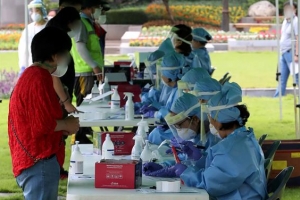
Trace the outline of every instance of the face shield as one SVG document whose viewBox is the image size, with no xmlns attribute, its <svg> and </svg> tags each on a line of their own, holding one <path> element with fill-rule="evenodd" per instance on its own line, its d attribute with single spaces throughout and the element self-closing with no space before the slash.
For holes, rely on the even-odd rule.
<svg viewBox="0 0 300 200">
<path fill-rule="evenodd" d="M 33 7 L 29 8 L 29 14 L 33 22 L 39 22 L 43 19 L 43 15 L 42 8 L 41 6 L 39 7 Z"/>
<path fill-rule="evenodd" d="M 144 61 L 145 66 L 149 73 L 149 74 L 152 84 L 156 86 L 156 90 L 157 88 L 158 90 L 157 86 L 158 88 L 160 84 L 160 74 L 158 69 L 160 68 L 158 67 L 161 62 L 161 58 L 158 59 L 154 61 L 150 62 L 147 60 Z M 156 83 L 155 83 L 154 79 L 155 81 L 155 74 L 156 76 Z"/>
<path fill-rule="evenodd" d="M 185 91 L 186 93 L 192 91 L 194 88 L 195 84 L 190 84 L 192 83 L 185 82 L 181 80 L 180 79 L 177 83 L 178 91 L 178 97 L 181 97 Z"/>
<path fill-rule="evenodd" d="M 172 130 L 173 135 L 179 143 L 187 139 L 191 140 L 195 138 L 189 138 L 194 134 L 190 134 L 189 130 L 188 132 L 187 130 L 182 132 L 182 127 L 179 126 L 186 121 L 190 117 L 189 115 L 193 110 L 199 108 L 200 110 L 200 105 L 201 104 L 197 103 L 186 111 L 183 111 L 175 115 L 171 115 L 170 112 L 165 118 L 165 120 L 170 128 L 171 132 Z M 188 135 L 181 135 L 181 136 L 177 133 L 181 132 Z M 187 129 L 189 128 L 184 128 Z"/>
<path fill-rule="evenodd" d="M 194 90 L 192 91 L 189 92 L 189 93 L 199 98 L 199 100 L 205 100 L 205 101 L 209 100 L 208 98 L 213 96 L 219 93 L 221 91 L 207 92 L 202 92 Z"/>
<path fill-rule="evenodd" d="M 175 32 L 179 30 L 178 28 L 174 27 L 173 26 L 168 35 L 168 37 L 172 42 L 174 49 L 176 46 L 176 41 L 179 40 L 187 44 L 191 45 L 191 42 L 186 40 L 185 38 L 182 38 L 178 36 Z"/>
</svg>

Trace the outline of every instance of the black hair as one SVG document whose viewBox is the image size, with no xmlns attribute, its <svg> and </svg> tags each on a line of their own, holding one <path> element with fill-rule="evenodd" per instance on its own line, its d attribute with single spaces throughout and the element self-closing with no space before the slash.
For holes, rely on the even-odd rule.
<svg viewBox="0 0 300 200">
<path fill-rule="evenodd" d="M 242 118 L 242 125 L 240 125 L 238 121 L 235 121 L 227 123 L 221 123 L 221 127 L 220 130 L 229 130 L 235 127 L 241 127 L 245 125 L 248 120 L 248 119 L 250 116 L 250 114 L 248 110 L 246 105 L 236 105 L 238 106 L 234 106 L 239 109 L 240 113 L 240 117 Z"/>
<path fill-rule="evenodd" d="M 83 4 L 83 0 L 59 0 L 59 6 L 62 6 L 63 4 L 72 5 L 82 5 Z"/>
<path fill-rule="evenodd" d="M 51 57 L 57 54 L 62 54 L 71 50 L 72 44 L 71 40 L 67 33 L 64 31 L 58 28 L 54 27 L 45 27 L 45 28 L 35 35 L 33 39 L 31 44 L 32 62 L 38 62 L 53 61 Z"/>
<path fill-rule="evenodd" d="M 283 6 L 283 7 L 292 5 L 290 3 L 290 1 L 288 1 L 284 3 Z M 297 3 L 296 2 L 292 2 L 292 4 L 295 10 L 296 8 L 297 10 Z"/>
<path fill-rule="evenodd" d="M 174 32 L 177 36 L 187 41 L 191 42 L 193 38 L 192 37 L 191 32 L 192 34 L 192 28 L 186 25 L 182 24 L 179 24 L 174 26 L 175 29 Z M 191 45 L 184 42 L 183 41 L 181 45 L 176 47 L 176 48 L 180 50 L 180 53 L 184 55 L 184 56 L 188 56 L 191 52 L 192 50 Z"/>
<path fill-rule="evenodd" d="M 68 24 L 73 23 L 73 22 L 81 19 L 80 16 L 80 15 L 76 9 L 72 7 L 65 7 L 58 12 L 56 16 L 51 19 L 47 24 L 46 27 L 50 27 L 50 26 L 59 28 L 66 32 L 72 31 L 69 29 Z"/>
<path fill-rule="evenodd" d="M 100 6 L 103 2 L 100 0 L 83 0 L 82 9 L 83 10 L 87 8 L 90 8 L 96 6 Z"/>
</svg>

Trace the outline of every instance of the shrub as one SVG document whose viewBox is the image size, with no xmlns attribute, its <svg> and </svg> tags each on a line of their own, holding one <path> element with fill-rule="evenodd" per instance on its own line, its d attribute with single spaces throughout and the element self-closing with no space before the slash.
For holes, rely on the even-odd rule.
<svg viewBox="0 0 300 200">
<path fill-rule="evenodd" d="M 205 24 L 197 23 L 186 21 L 175 21 L 175 24 L 183 24 L 187 25 L 191 27 L 202 27 L 206 29 L 215 30 L 219 30 L 219 28 L 217 28 L 214 26 L 209 25 Z M 143 23 L 143 27 L 147 27 L 160 26 L 170 25 L 171 26 L 172 24 L 170 20 L 156 20 L 154 21 L 150 21 L 144 24 Z"/>
<path fill-rule="evenodd" d="M 25 26 L 24 24 L 8 24 L 4 26 L 0 28 L 0 29 L 5 30 L 22 30 L 26 27 Z"/>
<path fill-rule="evenodd" d="M 222 7 L 220 6 L 193 5 L 192 5 L 170 5 L 170 9 L 175 20 L 183 21 L 187 21 L 202 24 L 206 24 L 214 26 L 220 26 L 222 18 Z M 165 8 L 163 4 L 150 4 L 145 11 L 148 16 L 149 20 L 154 20 L 169 19 Z M 238 22 L 242 17 L 246 16 L 246 12 L 242 7 L 238 6 L 234 6 L 229 8 L 230 14 L 230 21 L 234 23 Z"/>
<path fill-rule="evenodd" d="M 3 98 L 8 98 L 10 95 L 17 81 L 18 77 L 18 73 L 12 70 L 9 72 L 5 70 L 0 70 L 0 97 Z"/>
<path fill-rule="evenodd" d="M 145 12 L 142 8 L 127 8 L 125 9 L 121 9 L 111 10 L 106 13 L 107 17 L 107 24 L 143 24 L 148 21 L 148 18 Z"/>
<path fill-rule="evenodd" d="M 21 32 L 15 31 L 1 31 L 0 34 L 0 50 L 17 50 L 18 46 L 18 43 L 21 36 Z"/>
</svg>

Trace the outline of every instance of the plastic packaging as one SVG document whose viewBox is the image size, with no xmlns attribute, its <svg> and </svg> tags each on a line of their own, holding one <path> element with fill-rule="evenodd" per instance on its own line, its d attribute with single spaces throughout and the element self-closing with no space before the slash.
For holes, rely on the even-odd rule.
<svg viewBox="0 0 300 200">
<path fill-rule="evenodd" d="M 106 134 L 106 137 L 104 142 L 102 146 L 102 159 L 113 159 L 114 151 L 114 146 L 113 142 L 112 142 L 109 134 Z"/>
<path fill-rule="evenodd" d="M 119 96 L 117 88 L 115 88 L 114 91 L 113 95 L 111 97 L 111 109 L 119 109 L 120 107 L 120 96 Z"/>
<path fill-rule="evenodd" d="M 147 121 L 144 121 L 144 117 L 145 116 L 141 115 L 142 119 L 137 125 L 138 125 L 138 127 L 142 128 L 143 127 L 146 133 L 149 133 L 149 126 Z"/>
<path fill-rule="evenodd" d="M 141 136 L 137 135 L 133 137 L 133 140 L 135 140 L 135 143 L 132 149 L 131 155 L 131 159 L 134 160 L 140 160 L 140 157 L 143 150 L 143 138 Z"/>
<path fill-rule="evenodd" d="M 71 155 L 70 162 L 70 169 L 69 173 L 72 175 L 83 174 L 83 165 L 84 159 L 80 151 L 80 149 L 78 145 L 79 143 L 79 141 L 76 141 L 76 146 Z"/>
<path fill-rule="evenodd" d="M 150 149 L 149 142 L 147 139 L 145 142 L 146 144 L 141 154 L 141 158 L 143 162 L 150 162 L 152 158 L 152 154 L 153 155 L 151 150 Z"/>
<path fill-rule="evenodd" d="M 100 93 L 103 94 L 110 91 L 111 90 L 110 87 L 108 80 L 109 79 L 105 76 L 104 82 L 101 86 Z M 104 97 L 105 102 L 106 101 L 110 101 L 110 96 L 106 96 L 108 97 Z"/>
<path fill-rule="evenodd" d="M 92 98 L 94 98 L 100 95 L 100 92 L 97 86 L 97 81 L 94 81 L 94 85 L 91 92 L 92 94 Z"/>
<path fill-rule="evenodd" d="M 124 97 L 125 99 L 127 95 L 127 100 L 125 106 L 125 120 L 133 120 L 134 118 L 134 104 L 132 98 L 134 96 L 133 93 L 126 92 L 124 93 L 125 97 Z"/>
</svg>

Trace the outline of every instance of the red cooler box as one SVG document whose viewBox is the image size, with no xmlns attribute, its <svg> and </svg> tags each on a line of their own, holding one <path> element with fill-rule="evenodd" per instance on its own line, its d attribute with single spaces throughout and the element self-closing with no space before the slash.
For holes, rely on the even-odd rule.
<svg viewBox="0 0 300 200">
<path fill-rule="evenodd" d="M 270 175 L 270 179 L 274 179 L 283 169 L 289 166 L 293 166 L 294 170 L 287 184 L 289 186 L 300 186 L 300 140 L 281 140 L 281 144 L 276 152 L 272 165 L 272 169 Z M 264 152 L 265 151 L 266 151 L 270 148 L 274 141 L 272 140 L 266 140 L 263 144 L 262 148 Z"/>
<path fill-rule="evenodd" d="M 142 184 L 142 162 L 138 161 L 128 160 L 103 160 L 100 162 L 95 163 L 95 188 L 103 188 L 124 189 L 134 189 L 139 188 Z"/>
</svg>

